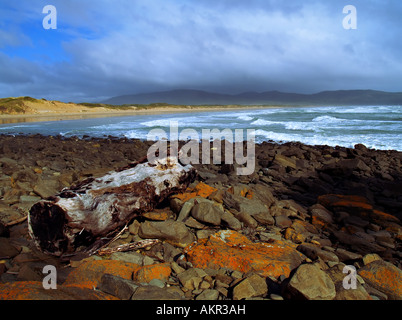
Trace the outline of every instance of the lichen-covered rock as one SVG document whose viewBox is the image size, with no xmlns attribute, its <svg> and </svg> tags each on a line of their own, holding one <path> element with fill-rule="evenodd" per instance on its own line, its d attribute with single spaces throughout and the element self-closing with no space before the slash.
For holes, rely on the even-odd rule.
<svg viewBox="0 0 402 320">
<path fill-rule="evenodd" d="M 251 271 L 265 277 L 271 276 L 277 278 L 282 275 L 288 276 L 293 269 L 300 265 L 305 257 L 295 249 L 295 246 L 283 241 L 276 241 L 272 243 L 254 243 L 236 231 L 228 230 L 224 230 L 219 232 L 188 246 L 185 250 L 188 261 L 192 263 L 194 267 L 205 269 L 205 268 L 218 269 L 223 267 L 243 272 L 243 273 Z"/>
<path fill-rule="evenodd" d="M 202 182 L 200 182 L 193 188 L 186 188 L 185 192 L 174 195 L 172 198 L 176 198 L 181 200 L 181 201 L 185 202 L 189 200 L 198 196 L 205 198 L 206 198 L 218 190 Z"/>
<path fill-rule="evenodd" d="M 117 298 L 103 292 L 94 290 L 92 288 L 64 285 L 57 285 L 57 289 L 44 289 L 42 282 L 36 281 L 18 281 L 16 282 L 11 282 L 0 284 L 0 300 L 116 300 Z"/>
<path fill-rule="evenodd" d="M 169 278 L 170 275 L 172 270 L 171 269 L 169 263 L 158 263 L 160 264 L 155 264 L 144 266 L 136 270 L 133 275 L 133 279 L 141 283 L 148 283 L 154 279 L 157 279 L 165 281 Z"/>
<path fill-rule="evenodd" d="M 368 264 L 358 270 L 358 274 L 371 286 L 380 291 L 385 293 L 389 299 L 394 300 L 402 300 L 402 270 L 390 263 L 382 260 L 376 260 Z"/>
<path fill-rule="evenodd" d="M 336 295 L 334 300 L 372 300 L 372 299 L 361 283 L 356 279 L 355 282 L 356 287 L 347 289 L 344 286 L 344 281 L 347 274 L 343 272 L 345 265 L 340 263 L 325 271 L 327 273 L 334 283 L 336 291 Z"/>
<path fill-rule="evenodd" d="M 97 287 L 101 281 L 102 276 L 105 274 L 109 274 L 120 277 L 124 279 L 131 279 L 133 274 L 140 266 L 136 264 L 132 263 L 115 260 L 96 260 L 82 263 L 67 276 L 66 281 L 62 284 L 66 285 L 92 289 Z"/>
<path fill-rule="evenodd" d="M 378 224 L 382 226 L 388 226 L 389 223 L 396 223 L 400 225 L 400 220 L 396 217 L 387 213 L 377 210 L 373 207 L 365 197 L 353 195 L 348 195 L 326 194 L 318 197 L 318 203 L 329 209 L 342 210 L 354 215 L 360 216 L 362 218 Z"/>
</svg>

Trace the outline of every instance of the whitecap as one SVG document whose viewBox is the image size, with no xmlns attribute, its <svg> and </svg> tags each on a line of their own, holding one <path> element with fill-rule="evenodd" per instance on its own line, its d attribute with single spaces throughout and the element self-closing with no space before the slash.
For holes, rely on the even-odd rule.
<svg viewBox="0 0 402 320">
<path fill-rule="evenodd" d="M 284 123 L 286 129 L 289 130 L 304 130 L 302 131 L 316 130 L 316 126 L 312 125 L 310 124 L 312 123 L 304 122 L 286 122 L 288 123 Z"/>
<path fill-rule="evenodd" d="M 171 123 L 175 121 L 178 121 L 178 119 L 158 119 L 156 120 L 146 121 L 139 124 L 146 127 L 170 127 Z"/>
<path fill-rule="evenodd" d="M 262 130 L 264 129 L 258 129 L 255 131 L 256 139 L 259 135 L 260 136 L 264 137 L 270 140 L 277 141 L 299 141 L 300 137 L 300 135 L 294 134 L 282 133 L 270 131 Z"/>
<path fill-rule="evenodd" d="M 345 121 L 345 119 L 341 119 L 334 117 L 325 115 L 323 116 L 319 116 L 312 119 L 312 122 L 332 123 L 337 122 L 341 122 Z"/>
<path fill-rule="evenodd" d="M 124 133 L 123 136 L 130 139 L 146 139 L 146 134 L 143 132 L 139 130 L 131 130 Z"/>
<path fill-rule="evenodd" d="M 238 116 L 237 119 L 246 121 L 250 121 L 254 119 L 254 118 L 247 115 L 240 115 L 242 116 Z"/>
<path fill-rule="evenodd" d="M 260 126 L 268 126 L 276 124 L 284 124 L 281 122 L 265 120 L 260 118 L 261 119 L 254 120 L 256 121 L 251 122 L 251 125 Z"/>
</svg>

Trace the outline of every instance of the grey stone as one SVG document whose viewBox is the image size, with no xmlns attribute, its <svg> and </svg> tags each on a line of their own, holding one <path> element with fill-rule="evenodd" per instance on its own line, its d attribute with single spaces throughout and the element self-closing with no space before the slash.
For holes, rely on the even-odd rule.
<svg viewBox="0 0 402 320">
<path fill-rule="evenodd" d="M 256 184 L 251 187 L 254 193 L 253 200 L 254 198 L 258 199 L 269 208 L 276 200 L 271 191 L 272 189 L 269 187 L 265 185 L 260 184 Z"/>
<path fill-rule="evenodd" d="M 54 180 L 46 180 L 38 179 L 37 183 L 36 184 L 33 189 L 34 192 L 42 198 L 45 199 L 55 195 L 58 191 L 58 181 Z"/>
<path fill-rule="evenodd" d="M 111 260 L 118 260 L 126 262 L 133 263 L 140 265 L 143 265 L 144 260 L 144 256 L 141 254 L 133 251 L 131 252 L 116 252 L 111 254 L 110 257 Z"/>
<path fill-rule="evenodd" d="M 264 278 L 256 274 L 252 274 L 245 279 L 240 282 L 234 287 L 233 292 L 233 299 L 238 300 L 256 297 L 265 295 L 268 291 L 268 287 Z"/>
<path fill-rule="evenodd" d="M 150 286 L 155 286 L 160 288 L 164 288 L 166 284 L 165 283 L 165 282 L 159 279 L 152 279 L 149 283 Z"/>
<path fill-rule="evenodd" d="M 345 289 L 343 282 L 347 274 L 342 272 L 345 266 L 344 264 L 338 264 L 325 271 L 329 276 L 334 283 L 336 289 L 336 293 L 335 300 L 370 300 L 370 296 L 362 285 L 356 280 L 356 288 Z"/>
<path fill-rule="evenodd" d="M 194 201 L 186 201 L 182 206 L 178 216 L 177 221 L 182 221 L 186 220 L 188 216 L 189 216 L 191 211 L 194 206 Z"/>
<path fill-rule="evenodd" d="M 181 247 L 185 247 L 194 241 L 194 236 L 187 228 L 184 223 L 172 220 L 168 220 L 164 221 L 146 221 L 140 225 L 139 232 L 139 236 L 143 238 L 154 238 L 164 240 L 176 246 Z"/>
<path fill-rule="evenodd" d="M 14 246 L 12 245 L 11 241 L 7 238 L 0 238 L 0 257 L 7 257 L 12 258 L 18 255 L 19 254 L 19 250 Z"/>
<path fill-rule="evenodd" d="M 184 203 L 180 199 L 176 198 L 172 198 L 170 201 L 170 207 L 174 213 L 179 214 L 181 210 Z"/>
<path fill-rule="evenodd" d="M 249 214 L 245 212 L 241 212 L 237 214 L 235 214 L 235 216 L 238 220 L 242 222 L 247 226 L 254 228 L 255 228 L 258 226 L 258 222 Z"/>
<path fill-rule="evenodd" d="M 275 219 L 275 225 L 278 227 L 282 228 L 286 228 L 291 227 L 292 223 L 292 219 L 291 221 L 287 216 L 280 215 L 282 216 L 276 216 Z"/>
<path fill-rule="evenodd" d="M 98 287 L 99 290 L 117 297 L 123 300 L 129 300 L 132 296 L 139 286 L 132 281 L 116 276 L 108 274 L 104 274 L 102 277 Z"/>
<path fill-rule="evenodd" d="M 273 218 L 269 212 L 262 212 L 258 213 L 251 216 L 261 224 L 264 225 L 273 225 L 275 222 L 274 218 Z"/>
<path fill-rule="evenodd" d="M 297 248 L 297 250 L 301 252 L 308 257 L 313 260 L 320 258 L 324 261 L 326 262 L 328 261 L 339 262 L 339 259 L 337 255 L 332 252 L 327 251 L 323 250 L 315 245 L 307 243 L 302 243 L 304 244 L 300 244 Z"/>
<path fill-rule="evenodd" d="M 231 213 L 225 210 L 221 217 L 221 220 L 226 223 L 228 227 L 234 230 L 240 230 L 242 227 L 241 222 Z"/>
<path fill-rule="evenodd" d="M 32 266 L 28 263 L 23 265 L 22 266 L 19 271 L 17 278 L 17 280 L 22 281 L 42 281 L 44 276 L 38 269 L 33 266 Z"/>
<path fill-rule="evenodd" d="M 338 257 L 340 261 L 357 260 L 362 258 L 362 255 L 357 253 L 351 252 L 347 250 L 341 248 L 337 248 L 335 252 L 335 253 Z"/>
<path fill-rule="evenodd" d="M 332 213 L 323 206 L 319 204 L 316 204 L 312 206 L 311 205 L 310 210 L 312 217 L 316 217 L 323 221 L 324 221 L 329 224 L 332 224 L 333 222 L 333 218 Z"/>
<path fill-rule="evenodd" d="M 171 269 L 177 274 L 179 274 L 185 271 L 185 269 L 179 266 L 176 262 L 172 262 L 171 265 Z"/>
<path fill-rule="evenodd" d="M 210 289 L 206 289 L 200 294 L 196 297 L 196 300 L 217 300 L 219 296 L 219 292 L 218 290 Z"/>
<path fill-rule="evenodd" d="M 197 238 L 198 240 L 202 239 L 206 239 L 207 238 L 211 235 L 217 232 L 215 231 L 217 230 L 213 230 L 207 229 L 205 230 L 198 230 L 196 233 Z"/>
<path fill-rule="evenodd" d="M 352 216 L 354 215 L 346 217 L 343 221 L 345 224 L 349 224 L 363 228 L 367 227 L 369 225 L 369 221 L 363 219 L 357 216 Z"/>
<path fill-rule="evenodd" d="M 197 290 L 204 277 L 208 275 L 201 269 L 195 268 L 191 268 L 187 270 L 178 274 L 178 278 L 183 287 L 189 290 Z"/>
<path fill-rule="evenodd" d="M 143 286 L 138 288 L 134 293 L 131 298 L 131 300 L 181 300 L 181 298 L 180 294 L 173 289 L 169 288 L 160 288 L 155 286 L 151 286 L 147 285 L 149 286 Z"/>
<path fill-rule="evenodd" d="M 5 157 L 1 157 L 3 158 L 0 158 L 0 164 L 3 173 L 10 176 L 19 169 L 19 166 L 17 161 L 13 159 Z"/>
<path fill-rule="evenodd" d="M 282 214 L 283 215 L 295 217 L 300 217 L 305 218 L 307 215 L 307 209 L 291 199 L 292 200 L 284 200 L 276 201 L 274 205 L 274 207 L 281 208 Z"/>
<path fill-rule="evenodd" d="M 342 231 L 334 231 L 333 234 L 341 243 L 351 246 L 356 251 L 365 253 L 368 252 L 381 252 L 387 250 L 381 246 L 374 242 L 374 238 L 369 235 L 365 233 L 361 233 L 357 232 L 357 233 L 352 235 Z"/>
<path fill-rule="evenodd" d="M 262 213 L 266 213 L 270 214 L 268 209 L 260 200 L 254 199 L 250 199 L 242 197 L 238 197 L 235 199 L 239 199 L 239 207 L 238 211 L 241 212 L 245 212 L 252 216 Z"/>
<path fill-rule="evenodd" d="M 134 222 L 129 225 L 128 229 L 130 234 L 135 235 L 137 235 L 139 230 L 140 224 L 138 221 L 139 220 L 134 220 Z"/>
<path fill-rule="evenodd" d="M 298 268 L 290 280 L 287 287 L 288 291 L 292 297 L 296 298 L 300 298 L 310 300 L 333 300 L 336 295 L 335 285 L 329 276 L 317 266 L 312 264 L 304 264 L 298 267 Z"/>
<path fill-rule="evenodd" d="M 201 222 L 210 224 L 215 225 L 220 225 L 223 212 L 222 208 L 215 204 L 211 201 L 212 202 L 201 202 L 197 204 L 193 207 L 191 211 L 191 215 L 196 219 Z"/>
<path fill-rule="evenodd" d="M 33 202 L 33 203 L 41 200 L 41 198 L 36 196 L 25 195 L 21 195 L 20 197 L 20 201 L 23 202 Z"/>
<path fill-rule="evenodd" d="M 206 225 L 202 223 L 190 216 L 184 222 L 186 226 L 191 228 L 198 229 L 202 229 L 206 228 Z"/>
</svg>

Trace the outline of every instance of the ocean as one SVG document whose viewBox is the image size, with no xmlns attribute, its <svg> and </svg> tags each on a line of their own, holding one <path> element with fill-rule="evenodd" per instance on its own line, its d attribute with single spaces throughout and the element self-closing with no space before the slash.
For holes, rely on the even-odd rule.
<svg viewBox="0 0 402 320">
<path fill-rule="evenodd" d="M 31 122 L 0 125 L 0 134 L 25 134 L 60 135 L 68 137 L 75 136 L 105 137 L 109 136 L 145 139 L 150 130 L 157 128 L 165 130 L 169 134 L 170 125 L 176 120 L 179 126 L 178 130 L 193 129 L 201 134 L 201 129 L 232 129 L 245 129 L 255 129 L 255 142 L 272 141 L 280 143 L 295 141 L 310 145 L 322 145 L 352 147 L 356 144 L 360 143 L 370 148 L 385 150 L 395 150 L 402 151 L 402 106 L 335 106 L 331 107 L 296 107 L 238 110 L 178 113 L 158 115 L 142 115 L 74 120 L 35 122 Z"/>
</svg>

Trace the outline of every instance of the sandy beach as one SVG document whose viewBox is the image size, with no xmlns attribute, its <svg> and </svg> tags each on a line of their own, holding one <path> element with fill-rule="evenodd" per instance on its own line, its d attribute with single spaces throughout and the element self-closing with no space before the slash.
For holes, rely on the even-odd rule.
<svg viewBox="0 0 402 320">
<path fill-rule="evenodd" d="M 243 110 L 273 108 L 280 108 L 284 106 L 256 106 L 236 105 L 214 106 L 165 106 L 161 107 L 155 106 L 136 107 L 136 106 L 121 107 L 117 106 L 114 110 L 112 107 L 87 107 L 82 105 L 71 103 L 66 103 L 55 101 L 44 101 L 37 100 L 35 101 L 24 101 L 24 105 L 26 105 L 26 109 L 24 113 L 19 113 L 11 112 L 0 114 L 0 124 L 28 122 L 55 121 L 106 117 L 125 116 L 178 113 L 193 112 L 215 112 L 227 110 Z"/>
</svg>

